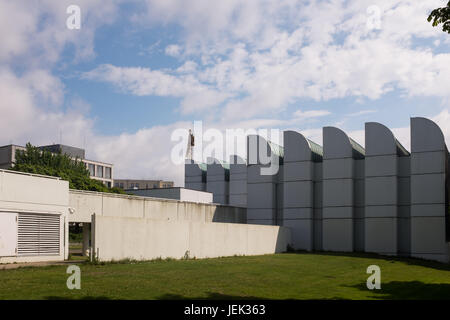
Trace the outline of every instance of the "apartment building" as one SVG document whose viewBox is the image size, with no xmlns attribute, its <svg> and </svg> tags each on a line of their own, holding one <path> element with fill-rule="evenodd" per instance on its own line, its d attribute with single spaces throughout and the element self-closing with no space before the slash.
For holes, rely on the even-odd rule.
<svg viewBox="0 0 450 320">
<path fill-rule="evenodd" d="M 40 146 L 39 148 L 55 153 L 60 153 L 65 154 L 74 159 L 78 159 L 85 163 L 87 169 L 89 170 L 91 178 L 103 182 L 108 187 L 112 187 L 114 182 L 113 175 L 113 164 L 92 160 L 85 159 L 85 150 L 80 148 L 59 144 L 52 144 L 54 145 Z M 12 144 L 0 147 L 0 169 L 8 169 L 14 167 L 16 150 L 25 150 L 25 147 Z"/>
<path fill-rule="evenodd" d="M 152 180 L 124 179 L 115 179 L 114 182 L 114 186 L 122 189 L 127 190 L 133 189 L 134 190 L 145 189 L 168 188 L 170 188 L 174 186 L 174 181 Z"/>
</svg>

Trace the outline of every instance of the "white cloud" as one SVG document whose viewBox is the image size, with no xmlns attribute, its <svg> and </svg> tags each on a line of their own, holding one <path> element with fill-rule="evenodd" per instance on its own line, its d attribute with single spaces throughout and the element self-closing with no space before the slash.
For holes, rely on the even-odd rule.
<svg viewBox="0 0 450 320">
<path fill-rule="evenodd" d="M 181 47 L 177 45 L 173 44 L 168 46 L 165 49 L 165 53 L 170 56 L 176 57 L 180 55 L 181 53 Z"/>
<path fill-rule="evenodd" d="M 197 60 L 200 66 L 189 70 L 184 69 L 183 78 L 189 73 L 195 81 L 226 94 L 228 99 L 217 99 L 216 106 L 224 104 L 222 116 L 231 121 L 243 118 L 259 117 L 263 114 L 272 115 L 302 98 L 307 98 L 322 101 L 347 97 L 377 99 L 397 89 L 406 96 L 434 96 L 447 98 L 450 94 L 447 84 L 450 80 L 450 53 L 435 54 L 432 47 L 417 46 L 417 42 L 425 39 L 430 42 L 446 41 L 446 35 L 433 27 L 426 20 L 428 12 L 441 4 L 439 0 L 420 2 L 405 0 L 394 2 L 388 0 L 372 1 L 315 1 L 306 3 L 295 1 L 227 1 L 219 3 L 203 0 L 194 0 L 187 3 L 181 0 L 160 1 L 147 0 L 147 12 L 140 16 L 141 22 L 148 23 L 178 24 L 185 33 L 178 44 L 169 46 L 176 54 L 182 50 L 186 53 L 180 59 Z M 366 27 L 368 19 L 367 8 L 374 5 L 380 9 L 381 30 L 371 30 Z M 184 108 L 186 112 L 198 110 L 194 108 Z"/>
<path fill-rule="evenodd" d="M 378 112 L 375 110 L 371 109 L 369 110 L 362 110 L 352 113 L 346 115 L 349 117 L 358 117 L 358 116 L 370 114 Z"/>
<path fill-rule="evenodd" d="M 216 106 L 226 99 L 227 93 L 222 93 L 201 83 L 191 75 L 176 76 L 164 71 L 135 67 L 137 68 L 117 67 L 112 65 L 106 64 L 83 74 L 83 78 L 92 80 L 108 82 L 116 86 L 125 92 L 129 92 L 138 96 L 154 95 L 159 96 L 167 96 L 182 97 L 181 107 L 183 112 L 195 112 L 207 108 L 211 108 Z"/>
<path fill-rule="evenodd" d="M 326 116 L 331 114 L 332 113 L 326 110 L 310 110 L 306 111 L 298 110 L 293 113 L 293 116 L 299 119 L 304 119 L 320 117 Z"/>
</svg>

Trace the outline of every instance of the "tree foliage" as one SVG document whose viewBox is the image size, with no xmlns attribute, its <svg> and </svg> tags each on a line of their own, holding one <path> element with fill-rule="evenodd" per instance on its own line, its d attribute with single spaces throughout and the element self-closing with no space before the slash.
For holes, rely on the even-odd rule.
<svg viewBox="0 0 450 320">
<path fill-rule="evenodd" d="M 450 33 L 450 2 L 449 0 L 446 7 L 437 8 L 431 12 L 427 20 L 428 20 L 428 22 L 434 21 L 432 23 L 433 27 L 435 27 L 442 23 L 443 25 L 442 27 L 444 32 L 446 32 Z"/>
<path fill-rule="evenodd" d="M 33 146 L 28 142 L 25 150 L 17 150 L 15 162 L 12 170 L 23 172 L 59 177 L 64 180 L 67 180 L 71 189 L 85 190 L 103 192 L 118 193 L 124 193 L 120 188 L 109 188 L 99 181 L 90 178 L 89 172 L 83 162 L 79 159 L 73 159 L 65 154 L 59 153 L 55 153 Z"/>
</svg>

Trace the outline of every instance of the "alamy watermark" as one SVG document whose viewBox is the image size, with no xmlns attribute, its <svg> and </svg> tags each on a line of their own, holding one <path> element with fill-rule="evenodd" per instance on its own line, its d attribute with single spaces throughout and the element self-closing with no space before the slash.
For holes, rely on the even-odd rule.
<svg viewBox="0 0 450 320">
<path fill-rule="evenodd" d="M 281 131 L 278 129 L 242 129 L 238 128 L 226 129 L 225 132 L 215 128 L 209 128 L 203 131 L 203 125 L 202 121 L 195 121 L 193 132 L 187 129 L 181 128 L 174 130 L 171 135 L 171 141 L 176 143 L 173 147 L 171 153 L 171 160 L 174 164 L 179 165 L 185 163 L 186 159 L 201 163 L 211 164 L 217 161 L 225 160 L 231 164 L 235 164 L 246 163 L 250 165 L 255 164 L 262 165 L 261 170 L 261 175 L 273 175 L 278 173 L 280 156 L 276 149 L 280 150 Z M 191 136 L 195 138 L 195 147 L 189 140 Z M 239 157 L 243 158 L 247 157 L 247 161 L 242 163 Z M 239 156 L 234 159 L 233 155 Z M 192 151 L 188 149 L 192 147 Z"/>
<path fill-rule="evenodd" d="M 77 5 L 71 5 L 67 7 L 66 12 L 69 16 L 66 20 L 66 25 L 69 30 L 77 30 L 81 29 L 81 10 L 79 6 Z"/>
<path fill-rule="evenodd" d="M 79 266 L 75 265 L 71 265 L 67 268 L 66 273 L 70 275 L 66 282 L 67 288 L 70 290 L 76 289 L 79 290 L 81 289 L 81 270 Z"/>
<path fill-rule="evenodd" d="M 367 268 L 366 272 L 367 274 L 371 274 L 368 278 L 366 282 L 366 285 L 369 290 L 380 289 L 381 289 L 381 270 L 379 266 L 375 265 L 371 265 Z"/>
</svg>

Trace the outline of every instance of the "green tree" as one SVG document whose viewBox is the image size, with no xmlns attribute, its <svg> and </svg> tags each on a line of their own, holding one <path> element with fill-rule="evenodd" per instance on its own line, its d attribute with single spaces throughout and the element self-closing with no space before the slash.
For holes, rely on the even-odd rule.
<svg viewBox="0 0 450 320">
<path fill-rule="evenodd" d="M 434 28 L 435 27 L 442 23 L 443 24 L 442 28 L 444 32 L 446 32 L 450 33 L 450 2 L 449 0 L 446 7 L 437 8 L 431 12 L 427 20 L 430 22 L 433 20 L 432 24 Z"/>
<path fill-rule="evenodd" d="M 17 150 L 14 165 L 11 169 L 17 171 L 59 177 L 69 182 L 69 187 L 72 189 L 116 193 L 124 193 L 120 188 L 108 188 L 101 182 L 90 178 L 89 172 L 83 162 L 79 158 L 73 159 L 68 156 L 68 155 L 60 153 L 55 153 L 33 146 L 28 142 L 25 150 Z"/>
</svg>

